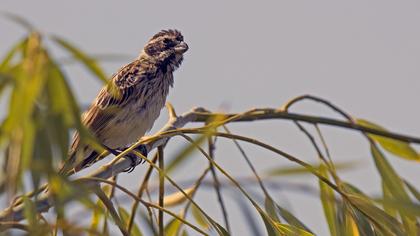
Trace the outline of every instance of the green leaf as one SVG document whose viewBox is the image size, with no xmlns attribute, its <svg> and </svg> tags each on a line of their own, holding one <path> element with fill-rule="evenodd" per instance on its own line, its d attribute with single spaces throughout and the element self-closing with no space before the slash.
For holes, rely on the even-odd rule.
<svg viewBox="0 0 420 236">
<path fill-rule="evenodd" d="M 395 171 L 389 163 L 385 158 L 381 151 L 373 144 L 371 144 L 371 151 L 372 155 L 374 158 L 375 164 L 379 172 L 384 183 L 392 194 L 393 195 L 399 199 L 409 201 L 409 197 L 404 188 L 404 186 L 403 182 Z"/>
<path fill-rule="evenodd" d="M 223 227 L 219 224 L 211 219 L 207 217 L 208 219 L 211 223 L 218 234 L 218 235 L 223 236 L 230 236 L 229 232 Z"/>
<path fill-rule="evenodd" d="M 336 219 L 337 212 L 335 198 L 333 190 L 326 184 L 323 181 L 319 180 L 320 192 L 320 196 L 325 216 L 329 227 L 330 233 L 333 236 L 337 236 L 338 234 L 338 226 L 337 217 Z M 325 165 L 321 165 L 319 169 L 319 173 L 324 177 L 328 179 L 327 167 Z"/>
<path fill-rule="evenodd" d="M 166 236 L 177 236 L 180 228 L 182 224 L 182 222 L 175 218 L 173 218 L 165 227 L 164 231 Z"/>
<path fill-rule="evenodd" d="M 36 207 L 34 203 L 30 199 L 25 196 L 23 197 L 24 207 L 24 215 L 30 226 L 34 226 L 37 225 L 36 212 Z"/>
<path fill-rule="evenodd" d="M 269 176 L 275 176 L 294 175 L 307 174 L 311 174 L 313 173 L 307 169 L 309 168 L 301 167 L 287 167 L 281 166 L 283 167 L 277 167 L 269 169 L 266 173 Z M 352 169 L 353 168 L 358 164 L 354 162 L 343 162 L 341 163 L 334 163 L 335 169 L 338 170 Z M 320 169 L 322 165 L 316 164 L 309 164 L 315 168 L 313 169 Z"/>
<path fill-rule="evenodd" d="M 130 217 L 129 213 L 122 207 L 118 207 L 118 211 L 121 218 L 124 224 L 124 225 L 128 225 L 128 220 L 129 222 Z M 140 230 L 137 224 L 133 224 L 133 226 L 131 230 L 130 235 L 137 236 L 141 236 L 143 235 Z"/>
<path fill-rule="evenodd" d="M 32 34 L 28 39 L 25 50 L 26 52 L 26 56 L 16 69 L 16 81 L 14 89 L 12 91 L 9 108 L 9 113 L 7 117 L 4 121 L 2 129 L 5 133 L 9 133 L 18 128 L 21 124 L 31 120 L 33 111 L 36 103 L 41 95 L 46 81 L 45 70 L 45 54 L 42 53 L 41 42 L 40 38 L 38 34 Z"/>
<path fill-rule="evenodd" d="M 82 51 L 67 41 L 57 36 L 51 36 L 51 39 L 57 43 L 66 50 L 71 53 L 73 57 L 81 62 L 87 69 L 104 83 L 108 83 L 108 80 L 106 75 L 100 67 L 96 62 L 95 60 L 90 57 Z"/>
<path fill-rule="evenodd" d="M 350 235 L 353 236 L 352 232 L 354 232 L 353 226 L 357 224 L 358 231 L 360 235 L 374 235 L 379 231 L 383 232 L 375 226 L 361 211 L 355 208 L 348 204 L 340 203 L 342 204 L 337 204 L 337 209 L 338 207 L 337 214 L 341 216 L 342 222 L 341 220 L 340 225 L 344 225 L 340 232 L 350 232 Z M 352 194 L 364 198 L 372 204 L 373 203 L 366 194 L 364 194 L 361 190 L 347 182 L 343 182 L 342 185 L 344 192 Z M 353 219 L 346 219 L 350 217 Z"/>
<path fill-rule="evenodd" d="M 420 156 L 416 151 L 415 149 L 411 147 L 409 143 L 381 136 L 370 134 L 367 135 L 377 142 L 387 151 L 397 156 L 405 159 L 410 160 L 420 161 Z M 357 122 L 360 125 L 370 128 L 372 128 L 383 131 L 387 131 L 387 130 L 380 126 L 371 122 L 362 119 L 358 119 Z"/>
<path fill-rule="evenodd" d="M 389 232 L 398 235 L 406 235 L 400 222 L 399 223 L 396 219 L 389 215 L 384 211 L 374 205 L 369 201 L 362 197 L 350 194 L 346 195 L 346 197 L 353 206 L 362 212 L 366 215 L 373 221 Z"/>
<path fill-rule="evenodd" d="M 199 211 L 195 205 L 191 205 L 191 209 L 192 215 L 197 223 L 204 229 L 208 230 L 210 227 L 209 223 L 204 215 Z"/>
<path fill-rule="evenodd" d="M 197 189 L 195 187 L 191 187 L 189 188 L 183 189 L 184 193 L 183 193 L 180 191 L 174 193 L 166 196 L 164 198 L 164 206 L 167 207 L 173 207 L 179 205 L 183 203 L 189 199 L 183 194 L 186 193 L 187 195 L 187 196 L 191 197 Z"/>
<path fill-rule="evenodd" d="M 390 207 L 387 203 L 388 201 L 392 201 L 393 197 L 391 192 L 392 192 L 382 180 L 383 200 L 384 198 L 383 207 L 386 213 L 393 217 L 397 217 L 397 213 L 395 209 L 395 208 Z"/>
<path fill-rule="evenodd" d="M 107 209 L 112 217 L 113 220 L 116 224 L 122 233 L 127 233 L 124 225 L 120 216 L 114 206 L 112 202 L 106 195 L 101 188 L 97 187 L 94 187 L 93 191 L 95 192 L 96 196 L 100 199 Z"/>
<path fill-rule="evenodd" d="M 273 220 L 279 223 L 281 223 L 280 219 L 278 217 L 276 210 L 276 205 L 272 199 L 268 196 L 266 196 L 265 201 L 265 207 L 266 211 L 271 218 Z"/>
<path fill-rule="evenodd" d="M 93 210 L 92 218 L 90 226 L 90 230 L 94 232 L 96 232 L 98 229 L 100 223 L 100 219 L 101 219 L 102 213 L 99 209 L 99 207 L 102 203 L 102 202 L 98 200 L 97 202 L 98 208 L 97 208 Z M 88 235 L 92 236 L 95 234 L 91 233 Z"/>
<path fill-rule="evenodd" d="M 265 225 L 267 233 L 268 236 L 281 236 L 283 232 L 278 229 L 274 222 L 268 215 L 263 212 L 261 212 L 259 211 L 261 217 Z"/>
<path fill-rule="evenodd" d="M 280 215 L 286 222 L 295 227 L 303 229 L 308 232 L 312 233 L 313 232 L 296 217 L 290 212 L 287 209 L 283 208 L 277 204 L 276 205 L 276 206 Z"/>
<path fill-rule="evenodd" d="M 387 189 L 383 191 L 388 191 L 389 193 L 387 200 L 392 199 L 403 202 L 411 202 L 410 198 L 404 187 L 404 183 L 403 182 L 396 172 L 389 163 L 379 149 L 374 143 L 371 143 L 371 151 L 374 158 L 375 164 L 381 176 L 383 183 L 386 188 Z M 414 216 L 410 214 L 406 214 L 406 212 L 399 211 L 402 220 L 407 233 L 412 234 L 417 231 L 416 220 Z"/>
<path fill-rule="evenodd" d="M 343 236 L 360 236 L 358 228 L 356 224 L 360 223 L 358 222 L 356 223 L 354 218 L 353 217 L 353 212 L 358 210 L 357 209 L 352 207 L 351 205 L 346 202 L 339 202 L 336 204 L 337 210 L 337 231 L 338 235 Z M 369 235 L 373 235 L 375 234 L 371 234 Z"/>
<path fill-rule="evenodd" d="M 29 32 L 34 31 L 35 29 L 35 27 L 28 21 L 22 17 L 16 14 L 8 12 L 2 11 L 1 13 L 0 11 L 0 15 L 9 20 L 23 27 L 24 28 Z"/>
<path fill-rule="evenodd" d="M 279 231 L 283 232 L 283 235 L 290 236 L 314 236 L 314 234 L 308 232 L 300 228 L 294 226 L 283 224 L 276 222 L 275 224 Z"/>
<path fill-rule="evenodd" d="M 10 66 L 11 61 L 12 63 L 12 59 L 16 57 L 16 55 L 18 52 L 23 53 L 24 48 L 25 48 L 28 41 L 28 38 L 24 38 L 24 39 L 20 41 L 11 48 L 6 54 L 6 56 L 5 56 L 0 64 L 0 72 L 7 72 L 7 71 Z"/>
<path fill-rule="evenodd" d="M 408 202 L 404 202 L 393 200 L 385 199 L 381 199 L 383 200 L 377 200 L 377 202 L 381 203 L 388 206 L 388 207 L 394 209 L 392 210 L 397 210 L 400 212 L 404 212 L 407 214 L 414 215 L 412 216 L 420 217 L 420 204 L 416 203 Z"/>
<path fill-rule="evenodd" d="M 96 139 L 91 133 L 82 123 L 80 117 L 80 111 L 76 99 L 71 91 L 70 87 L 67 82 L 66 78 L 61 70 L 58 66 L 51 58 L 48 62 L 49 79 L 47 88 L 49 93 L 50 99 L 50 105 L 52 112 L 61 115 L 61 118 L 66 125 L 70 127 L 75 127 L 79 133 L 82 142 L 90 145 L 91 147 L 100 152 L 103 151 L 103 147 L 100 145 Z"/>
<path fill-rule="evenodd" d="M 405 184 L 415 198 L 419 201 L 420 201 L 420 192 L 412 185 L 406 181 L 404 181 Z"/>
<path fill-rule="evenodd" d="M 286 235 L 312 235 L 312 233 L 307 232 L 306 227 L 295 217 L 289 212 L 281 207 L 273 201 L 271 197 L 267 196 L 265 199 L 265 208 L 272 222 L 269 227 L 273 227 L 275 228 L 277 232 L 275 233 L 283 233 Z M 288 220 L 288 223 L 292 222 L 294 224 L 290 225 L 282 224 L 279 218 L 277 213 L 279 211 L 280 215 L 281 215 Z"/>
<path fill-rule="evenodd" d="M 1 95 L 3 91 L 7 86 L 13 82 L 13 77 L 9 75 L 0 73 L 0 95 Z"/>
</svg>

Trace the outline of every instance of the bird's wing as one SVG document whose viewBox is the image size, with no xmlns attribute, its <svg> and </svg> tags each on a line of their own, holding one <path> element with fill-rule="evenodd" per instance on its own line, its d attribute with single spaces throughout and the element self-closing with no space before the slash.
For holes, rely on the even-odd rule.
<svg viewBox="0 0 420 236">
<path fill-rule="evenodd" d="M 133 98 L 133 94 L 135 91 L 135 86 L 145 77 L 145 73 L 141 69 L 137 60 L 121 68 L 113 77 L 109 84 L 102 89 L 94 102 L 82 119 L 83 122 L 94 134 L 106 125 L 107 121 L 115 116 L 115 113 L 121 109 Z"/>
<path fill-rule="evenodd" d="M 141 80 L 143 80 L 146 75 L 144 71 L 140 67 L 139 61 L 134 61 L 124 66 L 115 74 L 113 76 L 109 84 L 103 88 L 101 90 L 93 103 L 88 110 L 82 115 L 82 122 L 99 140 L 101 131 L 115 115 L 118 110 L 121 109 L 130 101 L 135 90 L 134 86 Z M 85 145 L 81 146 L 80 135 L 76 132 L 73 138 L 69 154 L 70 157 L 66 164 L 63 165 L 61 172 L 66 173 L 70 168 L 74 167 L 74 163 L 76 160 L 76 154 L 81 151 L 81 155 L 87 158 L 97 152 Z"/>
<path fill-rule="evenodd" d="M 145 76 L 145 70 L 140 69 L 140 64 L 137 60 L 128 64 L 123 67 L 115 74 L 113 76 L 109 84 L 102 89 L 93 104 L 97 106 L 102 109 L 105 109 L 111 106 L 116 106 L 120 107 L 124 106 L 131 96 L 134 91 L 134 86 L 140 82 Z"/>
</svg>

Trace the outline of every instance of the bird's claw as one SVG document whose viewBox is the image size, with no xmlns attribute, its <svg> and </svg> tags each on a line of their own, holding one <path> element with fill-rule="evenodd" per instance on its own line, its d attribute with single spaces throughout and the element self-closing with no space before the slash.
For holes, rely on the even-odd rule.
<svg viewBox="0 0 420 236">
<path fill-rule="evenodd" d="M 146 160 L 142 158 L 140 158 L 136 155 L 133 153 L 128 153 L 125 157 L 130 159 L 131 161 L 131 166 L 123 171 L 129 173 L 130 173 L 134 170 L 137 165 L 138 164 L 142 164 L 147 161 Z M 138 147 L 133 150 L 135 150 L 139 152 L 144 156 L 147 157 L 147 149 L 145 145 L 139 145 Z"/>
</svg>

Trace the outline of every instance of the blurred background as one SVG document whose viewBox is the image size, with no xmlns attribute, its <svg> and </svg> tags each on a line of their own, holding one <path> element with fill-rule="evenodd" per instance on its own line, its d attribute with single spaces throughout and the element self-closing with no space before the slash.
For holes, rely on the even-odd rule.
<svg viewBox="0 0 420 236">
<path fill-rule="evenodd" d="M 382 125 L 390 130 L 419 136 L 420 46 L 420 1 L 359 0 L 349 1 L 182 1 L 58 1 L 50 0 L 28 1 L 2 0 L 0 9 L 23 16 L 42 32 L 61 36 L 91 55 L 108 54 L 118 55 L 111 60 L 105 60 L 100 63 L 110 77 L 120 67 L 135 58 L 151 36 L 162 29 L 179 29 L 190 47 L 183 64 L 175 74 L 175 84 L 168 99 L 179 114 L 194 107 L 201 106 L 213 111 L 239 112 L 256 107 L 279 107 L 291 98 L 304 94 L 310 94 L 325 98 L 356 117 L 364 118 Z M 333 158 L 337 162 L 354 161 L 359 164 L 353 169 L 339 172 L 344 179 L 355 184 L 368 194 L 381 196 L 381 184 L 369 153 L 368 143 L 359 133 L 338 128 L 322 127 Z M 262 140 L 311 163 L 317 163 L 316 153 L 304 135 L 289 121 L 274 120 L 230 125 L 233 132 Z M 328 230 L 317 194 L 286 187 L 291 183 L 318 188 L 315 177 L 298 175 L 273 179 L 283 188 L 272 193 L 276 201 L 289 209 L 310 228 L 320 235 L 327 235 Z M 82 107 L 86 107 L 97 94 L 102 84 L 78 64 L 64 62 L 63 67 Z M 232 176 L 245 177 L 252 174 L 239 153 L 229 140 L 219 140 L 215 158 Z M 243 144 L 260 173 L 272 167 L 294 166 L 291 163 L 263 150 Z M 25 29 L 0 17 L 0 55 L 26 34 Z M 420 189 L 418 164 L 389 156 L 390 161 L 401 175 Z M 197 153 L 176 175 L 176 180 L 187 180 L 199 174 L 206 165 L 206 160 Z M 246 227 L 238 205 L 228 204 L 234 235 L 252 235 Z M 331 112 L 317 104 L 307 102 L 292 108 L 294 112 L 338 118 Z M 199 191 L 198 202 L 213 215 L 221 217 L 214 192 Z M 146 168 L 139 165 L 133 173 L 119 176 L 122 184 L 136 188 Z M 185 143 L 180 138 L 170 143 L 169 149 L 175 156 Z M 165 109 L 151 132 L 156 131 L 166 122 L 167 116 Z M 50 48 L 56 57 L 65 59 L 67 54 L 52 44 Z M 0 100 L 0 114 L 7 114 L 7 102 Z M 236 199 L 227 197 L 226 201 L 231 202 Z M 165 158 L 172 158 L 169 150 Z"/>
</svg>

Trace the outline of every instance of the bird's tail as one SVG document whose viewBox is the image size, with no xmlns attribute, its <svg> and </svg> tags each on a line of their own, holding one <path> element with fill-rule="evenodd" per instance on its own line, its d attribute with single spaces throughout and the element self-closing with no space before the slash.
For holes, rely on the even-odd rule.
<svg viewBox="0 0 420 236">
<path fill-rule="evenodd" d="M 72 159 L 75 159 L 74 154 L 73 156 L 69 156 L 69 157 L 63 164 L 60 168 L 58 172 L 59 175 L 70 175 L 74 173 L 73 168 L 74 170 L 73 164 L 74 166 L 74 160 Z"/>
<path fill-rule="evenodd" d="M 77 148 L 70 151 L 68 158 L 63 164 L 59 170 L 58 173 L 61 175 L 69 176 L 91 165 L 96 161 L 99 156 L 99 153 L 91 148 L 87 146 L 86 146 L 82 148 Z"/>
</svg>

